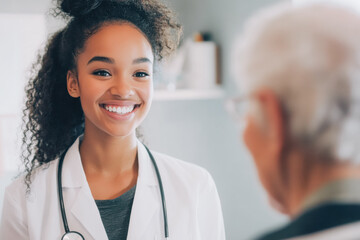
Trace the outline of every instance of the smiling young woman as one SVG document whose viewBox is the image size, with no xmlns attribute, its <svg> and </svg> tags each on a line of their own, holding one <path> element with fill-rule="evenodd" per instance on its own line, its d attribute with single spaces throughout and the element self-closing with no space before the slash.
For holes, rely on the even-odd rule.
<svg viewBox="0 0 360 240">
<path fill-rule="evenodd" d="M 172 239 L 225 239 L 221 207 L 215 184 L 207 171 L 197 166 L 149 150 L 136 138 L 136 130 L 145 118 L 150 109 L 153 93 L 153 64 L 175 49 L 181 27 L 173 20 L 171 11 L 156 0 L 91 0 L 76 1 L 64 0 L 59 3 L 60 13 L 68 19 L 67 26 L 55 34 L 50 40 L 43 57 L 38 63 L 38 71 L 28 84 L 26 107 L 24 111 L 25 128 L 23 141 L 24 145 L 24 163 L 26 174 L 7 187 L 0 230 L 0 239 L 67 239 L 65 234 L 79 234 L 76 239 L 161 239 L 170 235 Z"/>
<path fill-rule="evenodd" d="M 107 199 L 120 196 L 136 184 L 138 169 L 136 158 L 137 142 L 135 130 L 142 122 L 150 108 L 152 95 L 152 73 L 154 57 L 151 46 L 147 39 L 135 26 L 128 23 L 114 23 L 103 27 L 86 41 L 86 45 L 78 57 L 76 70 L 68 72 L 67 82 L 69 94 L 73 97 L 80 99 L 85 118 L 85 129 L 80 149 L 82 164 L 93 195 L 95 199 Z"/>
</svg>

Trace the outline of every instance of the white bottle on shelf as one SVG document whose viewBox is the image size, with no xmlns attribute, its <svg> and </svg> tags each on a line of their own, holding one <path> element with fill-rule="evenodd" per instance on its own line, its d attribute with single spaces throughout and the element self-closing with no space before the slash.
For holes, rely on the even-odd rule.
<svg viewBox="0 0 360 240">
<path fill-rule="evenodd" d="M 186 82 L 187 86 L 191 89 L 201 89 L 205 90 L 209 89 L 213 89 L 217 87 L 218 78 L 217 53 L 217 47 L 215 43 L 211 41 L 192 41 L 188 46 L 186 59 L 185 64 Z"/>
</svg>

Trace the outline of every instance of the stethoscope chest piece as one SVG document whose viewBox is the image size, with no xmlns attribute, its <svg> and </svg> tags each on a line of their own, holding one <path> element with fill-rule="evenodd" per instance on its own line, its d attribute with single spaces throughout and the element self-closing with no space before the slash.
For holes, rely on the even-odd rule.
<svg viewBox="0 0 360 240">
<path fill-rule="evenodd" d="M 61 239 L 62 240 L 85 240 L 83 236 L 78 232 L 72 231 L 65 233 Z"/>
</svg>

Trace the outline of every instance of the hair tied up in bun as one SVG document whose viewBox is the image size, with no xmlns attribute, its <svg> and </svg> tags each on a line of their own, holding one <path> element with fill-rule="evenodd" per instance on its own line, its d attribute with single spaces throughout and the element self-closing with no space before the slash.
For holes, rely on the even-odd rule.
<svg viewBox="0 0 360 240">
<path fill-rule="evenodd" d="M 80 17 L 85 15 L 97 8 L 104 1 L 102 0 L 60 0 L 60 7 L 64 13 L 68 14 L 69 16 L 76 17 Z"/>
</svg>

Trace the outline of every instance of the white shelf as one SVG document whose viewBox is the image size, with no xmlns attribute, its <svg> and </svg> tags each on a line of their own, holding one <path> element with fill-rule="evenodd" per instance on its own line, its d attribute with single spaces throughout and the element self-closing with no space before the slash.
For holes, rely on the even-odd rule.
<svg viewBox="0 0 360 240">
<path fill-rule="evenodd" d="M 225 96 L 225 92 L 222 88 L 218 87 L 219 88 L 209 89 L 187 89 L 165 90 L 155 90 L 154 93 L 154 100 L 157 101 L 180 100 L 195 100 L 212 99 L 216 99 L 221 98 Z"/>
</svg>

